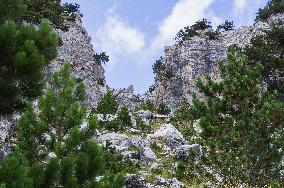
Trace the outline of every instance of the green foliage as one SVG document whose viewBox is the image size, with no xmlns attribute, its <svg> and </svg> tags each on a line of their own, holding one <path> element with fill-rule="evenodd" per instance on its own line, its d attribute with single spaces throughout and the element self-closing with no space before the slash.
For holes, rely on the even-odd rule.
<svg viewBox="0 0 284 188">
<path fill-rule="evenodd" d="M 283 13 L 284 11 L 284 1 L 282 0 L 269 0 L 267 4 L 263 9 L 259 9 L 257 14 L 256 21 L 262 20 L 260 21 L 265 21 L 273 15 L 275 15 L 279 13 Z"/>
<path fill-rule="evenodd" d="M 176 42 L 181 43 L 195 36 L 199 36 L 201 34 L 197 31 L 211 30 L 212 29 L 211 22 L 208 22 L 208 20 L 204 18 L 203 19 L 196 22 L 191 26 L 184 27 L 184 29 L 182 29 L 177 33 L 175 38 Z M 213 34 L 215 32 L 212 32 L 207 34 L 208 36 Z M 209 37 L 212 38 L 214 37 Z"/>
<path fill-rule="evenodd" d="M 163 59 L 161 56 L 160 59 L 156 60 L 156 61 L 152 67 L 154 75 L 155 74 L 159 74 L 164 71 L 165 68 L 163 64 Z"/>
<path fill-rule="evenodd" d="M 227 64 L 221 63 L 220 68 L 222 80 L 219 82 L 215 82 L 208 76 L 205 81 L 198 80 L 197 86 L 206 98 L 202 101 L 195 96 L 193 98 L 193 105 L 191 113 L 193 120 L 200 120 L 201 133 L 200 135 L 202 139 L 201 144 L 208 148 L 208 153 L 203 163 L 212 168 L 223 176 L 223 184 L 228 186 L 237 187 L 241 184 L 246 184 L 252 186 L 263 187 L 268 186 L 275 182 L 283 184 L 283 180 L 281 180 L 280 172 L 283 168 L 280 162 L 283 155 L 283 130 L 284 106 L 275 99 L 275 94 L 270 94 L 266 92 L 260 87 L 261 79 L 261 74 L 263 70 L 263 66 L 258 63 L 252 67 L 248 65 L 247 58 L 243 55 L 233 46 L 228 53 Z"/>
<path fill-rule="evenodd" d="M 75 21 L 76 15 L 76 14 L 80 14 L 79 9 L 80 6 L 77 4 L 66 3 L 62 5 L 60 0 L 49 0 L 48 2 L 45 0 L 21 0 L 24 1 L 27 8 L 26 13 L 23 19 L 29 23 L 38 24 L 44 19 L 49 19 L 52 24 L 55 28 L 60 29 L 65 31 L 69 29 L 68 28 L 65 23 L 66 20 L 71 21 Z"/>
<path fill-rule="evenodd" d="M 113 149 L 106 149 L 105 147 L 104 151 L 104 155 L 107 156 L 105 166 L 105 168 L 107 172 L 118 173 L 126 174 L 127 173 L 137 173 L 139 169 L 138 168 L 130 159 L 126 158 L 125 158 L 120 154 L 116 153 Z"/>
<path fill-rule="evenodd" d="M 100 122 L 100 126 L 101 128 L 105 128 L 107 130 L 114 131 L 116 132 L 121 130 L 121 125 L 120 127 L 119 121 L 117 121 L 116 119 L 114 120 L 104 122 Z"/>
<path fill-rule="evenodd" d="M 249 63 L 253 65 L 258 64 L 256 63 L 261 63 L 264 67 L 262 74 L 262 78 L 266 83 L 269 91 L 277 90 L 280 94 L 284 94 L 284 82 L 279 79 L 284 76 L 284 37 L 283 39 L 284 33 L 284 28 L 281 26 L 273 25 L 271 29 L 265 31 L 265 35 L 255 36 L 251 41 L 251 45 L 245 49 L 245 53 L 248 57 Z"/>
<path fill-rule="evenodd" d="M 226 20 L 225 22 L 218 26 L 217 27 L 217 31 L 223 31 L 221 30 L 225 31 L 228 31 L 233 30 L 235 26 L 234 27 L 233 21 L 230 21 Z"/>
<path fill-rule="evenodd" d="M 109 57 L 110 56 L 106 55 L 106 52 L 102 52 L 99 54 L 96 53 L 94 56 L 95 60 L 101 62 L 105 63 L 109 62 Z"/>
<path fill-rule="evenodd" d="M 0 25 L 0 85 L 0 114 L 8 114 L 23 109 L 25 106 L 28 100 L 34 99 L 41 94 L 43 83 L 43 67 L 47 64 L 57 55 L 57 34 L 53 30 L 48 21 L 43 21 L 37 30 L 33 25 L 22 25 L 18 26 L 12 21 L 6 21 Z"/>
<path fill-rule="evenodd" d="M 171 111 L 168 106 L 163 103 L 162 103 L 158 105 L 157 113 L 163 115 L 169 115 Z"/>
<path fill-rule="evenodd" d="M 53 75 L 50 87 L 46 90 L 44 95 L 39 99 L 37 107 L 33 107 L 30 105 L 22 116 L 17 126 L 18 141 L 16 151 L 13 155 L 8 156 L 0 166 L 0 181 L 7 187 L 69 187 L 93 187 L 116 186 L 121 187 L 125 180 L 119 175 L 106 175 L 112 173 L 105 170 L 106 158 L 104 150 L 91 140 L 92 136 L 95 135 L 95 129 L 99 125 L 95 114 L 86 121 L 86 109 L 83 104 L 85 97 L 85 92 L 83 83 L 78 81 L 75 77 L 71 76 L 71 68 L 69 64 L 64 64 L 61 70 Z M 95 177 L 105 175 L 104 181 L 95 182 Z M 112 177 L 111 179 L 106 177 Z"/>
<path fill-rule="evenodd" d="M 136 119 L 136 124 L 138 128 L 144 132 L 150 132 L 151 131 L 151 127 L 149 125 L 145 125 L 147 124 L 139 117 L 137 118 Z"/>
<path fill-rule="evenodd" d="M 27 5 L 21 0 L 2 0 L 0 3 L 0 23 L 2 23 L 6 21 L 7 20 L 12 20 L 16 21 L 23 18 L 25 14 L 27 7 Z"/>
<path fill-rule="evenodd" d="M 100 114 L 114 114 L 116 113 L 118 109 L 118 105 L 115 98 L 112 93 L 111 91 L 107 91 L 103 97 L 101 99 L 97 105 L 96 112 Z"/>
<path fill-rule="evenodd" d="M 141 110 L 146 110 L 144 111 L 148 110 L 152 112 L 156 112 L 157 110 L 157 109 L 156 105 L 149 100 L 147 100 L 147 101 L 139 106 L 140 111 Z"/>
<path fill-rule="evenodd" d="M 163 59 L 161 56 L 160 59 L 156 61 L 152 67 L 153 71 L 153 73 L 158 75 L 161 78 L 170 79 L 175 76 L 174 75 L 170 67 L 169 67 L 163 63 Z"/>
<path fill-rule="evenodd" d="M 220 35 L 219 31 L 208 31 L 203 34 L 210 40 L 215 40 L 219 39 L 219 33 Z"/>
<path fill-rule="evenodd" d="M 18 125 L 19 140 L 18 144 L 21 149 L 26 152 L 27 156 L 30 160 L 45 160 L 46 154 L 52 151 L 60 158 L 66 156 L 70 153 L 77 151 L 76 148 L 85 140 L 92 136 L 91 131 L 93 134 L 98 122 L 91 120 L 87 130 L 80 130 L 80 126 L 83 122 L 84 118 L 86 115 L 86 107 L 81 104 L 85 98 L 85 92 L 83 83 L 78 83 L 75 77 L 71 76 L 71 69 L 69 64 L 64 64 L 61 70 L 53 75 L 53 78 L 51 83 L 51 87 L 47 89 L 43 97 L 39 98 L 38 107 L 39 111 L 38 116 L 30 105 L 21 118 Z M 50 149 L 45 152 L 40 154 L 36 152 L 38 145 L 43 145 Z M 50 141 L 46 140 L 44 136 L 49 134 Z"/>
<path fill-rule="evenodd" d="M 185 98 L 183 98 L 180 103 L 179 108 L 177 108 L 174 112 L 174 118 L 171 120 L 175 127 L 181 132 L 182 132 L 184 137 L 188 140 L 192 140 L 196 134 L 193 127 L 193 121 L 191 105 L 190 105 L 188 100 Z"/>
<path fill-rule="evenodd" d="M 11 155 L 7 157 L 6 157 L 2 163 L 0 167 L 0 181 L 2 184 L 0 187 L 7 188 L 24 188 L 31 187 L 32 185 L 32 180 L 29 176 L 28 173 L 28 169 L 26 163 L 26 161 L 19 155 L 20 156 L 15 155 Z"/>
<path fill-rule="evenodd" d="M 117 113 L 117 118 L 113 120 L 108 120 L 108 118 L 105 114 L 105 117 L 106 121 L 100 121 L 100 127 L 112 131 L 124 131 L 127 127 L 131 127 L 132 125 L 131 116 L 129 111 L 126 107 L 122 107 Z"/>
<path fill-rule="evenodd" d="M 97 81 L 99 85 L 104 86 L 105 86 L 105 80 L 104 79 L 100 79 Z"/>
<path fill-rule="evenodd" d="M 131 118 L 129 110 L 125 107 L 123 107 L 118 111 L 117 115 L 118 115 L 117 119 L 120 125 L 122 126 L 121 129 L 125 129 L 125 127 L 131 127 L 132 125 Z"/>
<path fill-rule="evenodd" d="M 208 19 L 203 18 L 203 19 L 196 22 L 194 22 L 196 23 L 192 25 L 191 28 L 192 29 L 196 31 L 197 30 L 203 30 L 210 29 L 212 28 L 211 24 L 212 23 L 207 20 Z"/>
<path fill-rule="evenodd" d="M 48 2 L 45 0 L 2 0 L 0 3 L 0 24 L 6 20 L 12 20 L 18 23 L 23 23 L 23 21 L 33 24 L 38 25 L 42 22 L 42 20 L 48 19 L 55 28 L 60 29 L 66 31 L 68 28 L 64 21 L 68 20 L 71 21 L 75 21 L 76 14 L 80 14 L 79 9 L 79 4 L 73 4 L 69 3 L 61 4 L 61 0 L 49 0 Z"/>
<path fill-rule="evenodd" d="M 117 175 L 113 174 L 109 174 L 105 176 L 99 181 L 99 186 L 97 187 L 102 188 L 120 188 L 124 187 L 125 183 L 125 177 L 124 179 L 123 175 L 119 174 Z"/>
</svg>

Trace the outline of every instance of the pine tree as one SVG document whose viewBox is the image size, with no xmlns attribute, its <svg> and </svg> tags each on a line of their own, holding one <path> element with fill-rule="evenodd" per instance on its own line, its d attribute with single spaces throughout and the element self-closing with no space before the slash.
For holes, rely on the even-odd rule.
<svg viewBox="0 0 284 188">
<path fill-rule="evenodd" d="M 123 107 L 118 111 L 117 116 L 118 114 L 118 118 L 117 118 L 122 130 L 123 130 L 127 127 L 131 127 L 132 123 L 130 114 L 129 110 L 125 107 Z"/>
<path fill-rule="evenodd" d="M 97 113 L 104 114 L 114 114 L 116 113 L 118 109 L 118 105 L 116 100 L 111 91 L 107 91 L 103 97 L 101 99 L 97 105 L 96 110 Z"/>
<path fill-rule="evenodd" d="M 57 35 L 51 26 L 48 21 L 43 21 L 38 28 L 34 27 L 33 25 L 25 24 L 20 25 L 14 22 L 18 20 L 23 15 L 26 6 L 19 0 L 15 0 L 9 1 L 5 0 L 0 2 L 0 14 L 6 20 L 1 20 L 0 25 L 0 115 L 8 114 L 23 109 L 28 100 L 34 99 L 40 95 L 43 87 L 43 67 L 47 64 L 57 55 Z"/>
<path fill-rule="evenodd" d="M 283 80 L 284 74 L 284 29 L 283 24 L 281 20 L 276 20 L 270 23 L 270 29 L 263 29 L 263 34 L 256 36 L 251 40 L 251 44 L 246 48 L 245 53 L 248 57 L 249 63 L 253 65 L 259 62 L 264 66 L 263 75 L 263 81 L 267 84 L 267 89 L 271 91 L 276 90 L 279 92 L 279 99 L 282 100 L 284 92 L 284 84 Z M 256 21 L 261 21 L 265 22 L 271 17 L 278 14 L 284 12 L 284 0 L 270 0 L 264 8 L 260 9 L 257 14 Z"/>
<path fill-rule="evenodd" d="M 283 39 L 284 33 L 284 27 L 279 25 L 274 24 L 271 29 L 264 31 L 266 35 L 260 35 L 253 38 L 251 42 L 251 45 L 246 48 L 245 53 L 248 57 L 249 63 L 254 66 L 256 63 L 260 63 L 265 67 L 262 73 L 263 79 L 267 85 L 268 90 L 272 91 L 277 90 L 280 94 L 284 94 L 284 84 L 281 78 L 284 77 L 284 37 Z"/>
<path fill-rule="evenodd" d="M 105 174 L 104 166 L 105 162 L 104 155 L 104 151 L 95 142 L 91 141 L 91 137 L 95 134 L 95 130 L 98 124 L 95 114 L 86 121 L 86 108 L 83 104 L 85 97 L 85 92 L 83 83 L 78 81 L 75 77 L 71 76 L 71 69 L 69 64 L 64 64 L 61 70 L 53 75 L 51 86 L 46 90 L 44 95 L 38 101 L 38 105 L 33 107 L 30 104 L 22 116 L 17 127 L 18 138 L 17 149 L 28 160 L 29 168 L 29 174 L 33 181 L 33 187 L 102 187 L 109 175 Z M 112 182 L 122 188 L 124 180 L 121 176 L 115 176 L 116 180 Z M 95 180 L 95 176 L 105 175 L 101 183 Z M 5 179 L 3 182 L 6 183 Z"/>
<path fill-rule="evenodd" d="M 236 187 L 244 184 L 261 187 L 268 186 L 283 186 L 283 179 L 281 179 L 280 171 L 283 167 L 280 162 L 283 155 L 282 147 L 284 147 L 283 143 L 284 117 L 284 106 L 276 100 L 275 94 L 270 94 L 261 87 L 261 74 L 263 70 L 263 66 L 258 63 L 253 67 L 249 66 L 247 59 L 244 55 L 240 54 L 236 47 L 232 47 L 228 54 L 227 64 L 221 63 L 220 68 L 222 80 L 219 82 L 215 82 L 208 76 L 205 81 L 198 80 L 197 86 L 204 95 L 204 99 L 198 99 L 195 94 L 193 98 L 193 106 L 191 110 L 191 116 L 193 121 L 200 120 L 201 134 L 201 144 L 208 149 L 208 154 L 203 161 L 205 165 L 209 166 L 223 177 L 223 183 L 228 186 Z"/>
</svg>

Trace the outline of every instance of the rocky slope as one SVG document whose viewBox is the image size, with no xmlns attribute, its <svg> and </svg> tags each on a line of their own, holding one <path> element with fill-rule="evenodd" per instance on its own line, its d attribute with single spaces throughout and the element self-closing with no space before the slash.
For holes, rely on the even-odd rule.
<svg viewBox="0 0 284 188">
<path fill-rule="evenodd" d="M 187 152 L 190 148 L 200 149 L 200 145 L 189 145 L 185 140 L 183 136 L 173 125 L 169 123 L 169 119 L 167 116 L 163 116 L 147 111 L 139 111 L 131 115 L 133 120 L 131 127 L 128 127 L 124 130 L 120 130 L 115 132 L 105 129 L 102 127 L 98 130 L 95 139 L 100 144 L 109 148 L 111 148 L 116 152 L 124 156 L 124 159 L 130 159 L 138 169 L 135 173 L 125 174 L 126 178 L 126 187 L 133 188 L 169 188 L 167 187 L 176 188 L 181 188 L 184 184 L 175 178 L 175 174 L 177 163 L 177 159 L 185 159 L 188 157 Z M 138 126 L 135 119 L 138 117 L 142 118 L 145 124 L 146 130 L 142 129 Z M 98 115 L 100 121 L 106 122 L 117 118 L 117 116 L 108 115 L 107 121 L 103 117 L 103 115 Z"/>
</svg>

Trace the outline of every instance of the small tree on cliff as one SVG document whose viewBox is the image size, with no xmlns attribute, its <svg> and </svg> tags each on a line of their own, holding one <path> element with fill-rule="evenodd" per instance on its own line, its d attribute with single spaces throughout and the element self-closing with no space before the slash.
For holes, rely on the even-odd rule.
<svg viewBox="0 0 284 188">
<path fill-rule="evenodd" d="M 205 164 L 211 167 L 223 176 L 223 184 L 235 187 L 241 184 L 245 184 L 262 187 L 270 185 L 278 186 L 283 185 L 283 179 L 281 179 L 280 170 L 284 167 L 280 165 L 283 154 L 283 149 L 284 111 L 283 104 L 279 103 L 275 98 L 275 94 L 270 94 L 264 91 L 261 87 L 261 74 L 263 70 L 263 66 L 258 63 L 253 67 L 249 66 L 246 57 L 240 53 L 234 46 L 228 53 L 228 64 L 221 63 L 220 68 L 222 81 L 216 83 L 208 76 L 205 82 L 198 80 L 197 85 L 206 98 L 202 101 L 195 96 L 193 98 L 193 106 L 191 110 L 191 117 L 193 121 L 200 120 L 200 126 L 202 131 L 200 135 L 202 144 L 208 148 L 208 156 L 204 159 Z"/>
<path fill-rule="evenodd" d="M 61 70 L 53 75 L 51 86 L 39 100 L 37 108 L 32 108 L 31 104 L 21 118 L 17 127 L 18 138 L 17 149 L 19 154 L 15 153 L 16 156 L 24 156 L 27 160 L 27 164 L 19 163 L 12 164 L 12 161 L 19 161 L 19 158 L 8 157 L 0 167 L 0 181 L 7 185 L 7 187 L 18 187 L 12 183 L 13 179 L 6 179 L 6 177 L 15 176 L 12 171 L 4 171 L 18 164 L 23 173 L 23 177 L 19 174 L 18 182 L 25 181 L 32 184 L 32 186 L 21 186 L 25 187 L 98 187 L 111 186 L 122 187 L 124 183 L 124 179 L 120 176 L 112 176 L 112 180 L 108 180 L 108 175 L 104 174 L 104 170 L 105 159 L 102 148 L 98 146 L 95 142 L 91 141 L 91 137 L 95 134 L 95 128 L 99 125 L 95 115 L 86 121 L 86 108 L 83 104 L 85 97 L 85 92 L 83 83 L 77 81 L 75 77 L 71 76 L 71 69 L 69 64 L 64 64 Z M 106 175 L 100 182 L 96 181 L 96 176 Z M 29 174 L 30 183 L 24 175 Z"/>
</svg>

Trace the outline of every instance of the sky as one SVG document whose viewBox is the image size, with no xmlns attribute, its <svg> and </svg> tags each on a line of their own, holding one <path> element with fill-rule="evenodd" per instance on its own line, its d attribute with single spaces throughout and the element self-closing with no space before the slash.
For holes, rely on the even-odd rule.
<svg viewBox="0 0 284 188">
<path fill-rule="evenodd" d="M 164 47 L 175 44 L 173 38 L 178 31 L 184 27 L 190 25 L 203 18 L 208 19 L 215 27 L 226 20 L 233 20 L 236 28 L 253 24 L 258 9 L 265 6 L 268 0 L 65 0 L 62 2 L 77 3 L 80 5 L 80 10 L 83 14 L 83 24 L 91 37 L 93 46 L 96 53 L 105 52 L 110 56 L 110 61 L 104 65 L 107 85 L 113 88 L 126 88 L 132 84 L 136 94 L 146 92 L 150 86 L 154 83 L 154 75 L 152 71 L 152 66 L 159 57 L 164 55 Z"/>
</svg>

